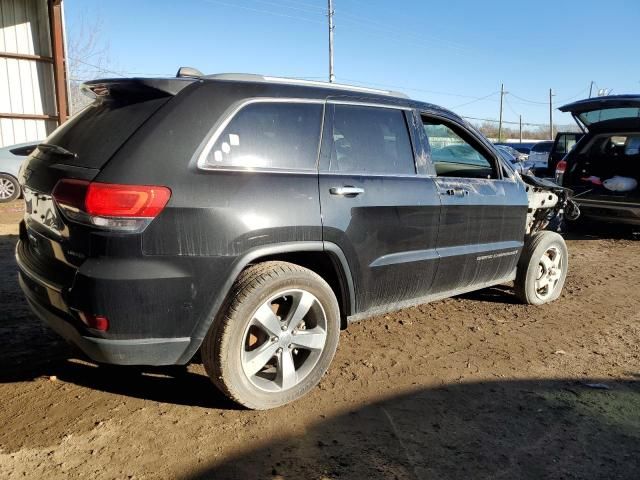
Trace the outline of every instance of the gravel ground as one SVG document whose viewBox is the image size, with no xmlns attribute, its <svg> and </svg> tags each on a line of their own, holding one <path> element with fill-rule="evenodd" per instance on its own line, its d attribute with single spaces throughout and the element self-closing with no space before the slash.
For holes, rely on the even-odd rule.
<svg viewBox="0 0 640 480">
<path fill-rule="evenodd" d="M 640 455 L 640 244 L 624 231 L 584 229 L 569 236 L 570 271 L 564 295 L 554 303 L 540 307 L 519 305 L 507 287 L 497 287 L 375 318 L 352 326 L 342 334 L 336 358 L 319 387 L 297 403 L 271 411 L 255 412 L 240 410 L 215 390 L 197 361 L 185 368 L 122 368 L 98 366 L 82 358 L 38 321 L 28 310 L 17 285 L 13 254 L 21 205 L 17 203 L 0 205 L 0 336 L 3 345 L 0 355 L 0 479 L 33 478 L 333 479 L 500 478 L 638 478 Z"/>
</svg>

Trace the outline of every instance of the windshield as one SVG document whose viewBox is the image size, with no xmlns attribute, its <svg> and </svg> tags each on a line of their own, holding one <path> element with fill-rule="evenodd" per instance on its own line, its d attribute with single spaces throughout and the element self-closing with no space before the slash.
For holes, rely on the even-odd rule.
<svg viewBox="0 0 640 480">
<path fill-rule="evenodd" d="M 515 163 L 516 161 L 516 159 L 508 152 L 500 148 L 499 147 L 498 152 L 503 159 L 511 163 Z"/>
<path fill-rule="evenodd" d="M 532 147 L 531 151 L 536 152 L 540 152 L 549 153 L 551 150 L 553 143 L 551 142 L 540 142 Z"/>
</svg>

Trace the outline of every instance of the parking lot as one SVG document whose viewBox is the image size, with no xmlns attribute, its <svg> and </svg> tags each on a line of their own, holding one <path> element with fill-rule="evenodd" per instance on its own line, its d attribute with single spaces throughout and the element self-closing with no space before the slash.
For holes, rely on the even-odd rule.
<svg viewBox="0 0 640 480">
<path fill-rule="evenodd" d="M 85 360 L 41 324 L 27 308 L 17 283 L 14 253 L 21 202 L 0 205 L 0 296 L 2 300 L 0 366 L 0 478 L 9 478 L 216 478 L 336 479 L 407 478 L 636 478 L 640 465 L 640 262 L 640 244 L 627 231 L 585 227 L 569 235 L 570 267 L 566 290 L 558 301 L 541 307 L 519 305 L 508 288 L 498 287 L 398 312 L 353 325 L 343 333 L 335 360 L 318 388 L 298 402 L 269 412 L 242 411 L 216 391 L 197 360 L 186 368 L 121 368 L 97 366 Z"/>
</svg>

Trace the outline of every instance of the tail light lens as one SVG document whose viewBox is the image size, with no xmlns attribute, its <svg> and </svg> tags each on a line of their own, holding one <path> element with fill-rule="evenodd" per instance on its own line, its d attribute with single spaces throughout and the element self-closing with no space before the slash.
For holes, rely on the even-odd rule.
<svg viewBox="0 0 640 480">
<path fill-rule="evenodd" d="M 78 311 L 78 315 L 81 321 L 90 328 L 100 331 L 105 332 L 109 329 L 109 321 L 107 317 L 103 315 L 94 314 Z"/>
<path fill-rule="evenodd" d="M 52 196 L 65 215 L 71 220 L 105 229 L 134 232 L 140 232 L 163 210 L 172 195 L 169 188 L 162 186 L 111 184 L 72 179 L 63 179 L 56 184 Z"/>
<path fill-rule="evenodd" d="M 562 184 L 564 174 L 566 170 L 567 166 L 567 162 L 565 160 L 561 160 L 557 163 L 556 167 L 555 174 L 556 183 L 560 185 Z"/>
</svg>

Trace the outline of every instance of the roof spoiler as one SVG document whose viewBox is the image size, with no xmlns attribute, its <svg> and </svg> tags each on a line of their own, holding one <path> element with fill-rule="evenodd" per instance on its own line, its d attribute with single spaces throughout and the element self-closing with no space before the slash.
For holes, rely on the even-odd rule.
<svg viewBox="0 0 640 480">
<path fill-rule="evenodd" d="M 196 80 L 195 78 L 125 78 L 121 79 L 113 79 L 95 80 L 83 83 L 81 86 L 83 93 L 95 99 L 101 99 L 106 100 L 118 98 L 124 98 L 151 99 L 177 95 L 182 90 Z"/>
</svg>

